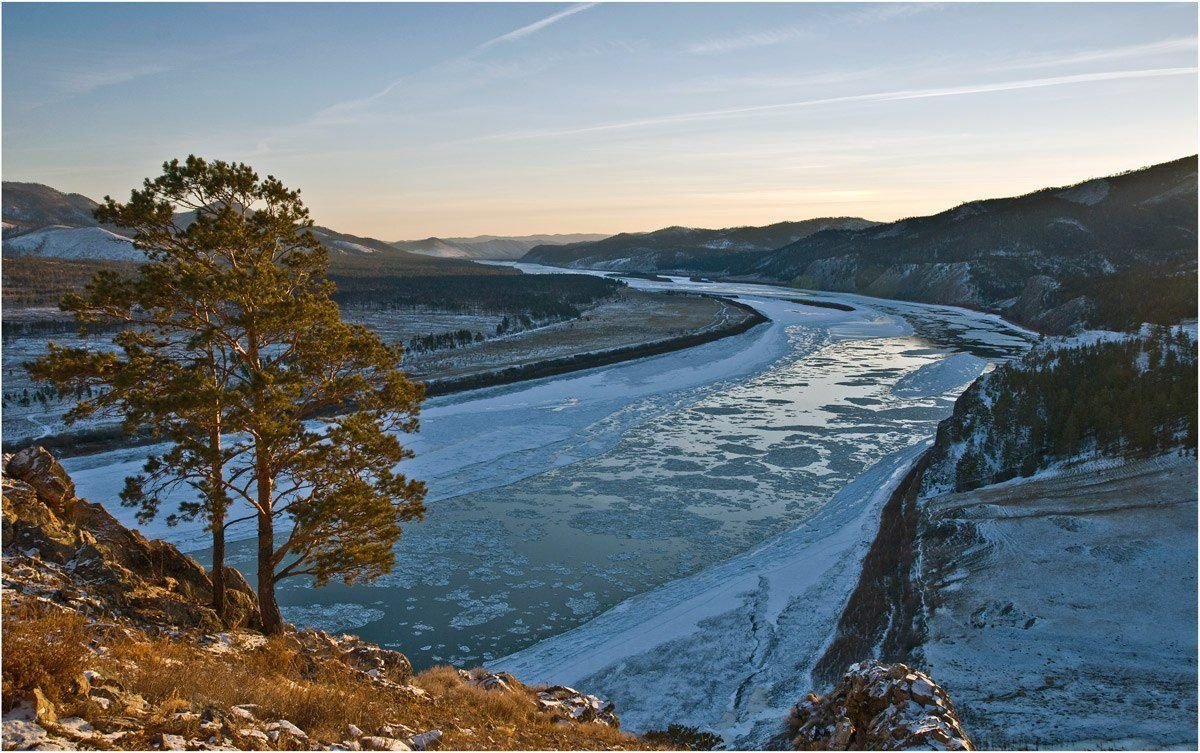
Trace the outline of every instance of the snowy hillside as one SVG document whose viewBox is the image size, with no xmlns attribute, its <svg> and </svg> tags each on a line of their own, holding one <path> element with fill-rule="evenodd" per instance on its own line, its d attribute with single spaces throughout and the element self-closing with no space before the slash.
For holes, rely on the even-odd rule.
<svg viewBox="0 0 1200 753">
<path fill-rule="evenodd" d="M 1196 749 L 1197 618 L 1196 601 L 1197 529 L 1196 460 L 1189 456 L 1168 455 L 1129 463 L 1111 459 L 968 492 L 936 497 L 924 503 L 919 566 L 928 612 L 922 664 L 946 688 L 975 742 L 984 749 Z"/>
<path fill-rule="evenodd" d="M 143 253 L 134 247 L 130 239 L 100 227 L 76 227 L 50 226 L 12 238 L 6 238 L 3 243 L 4 255 L 35 256 L 51 258 L 138 261 L 144 259 Z"/>
</svg>

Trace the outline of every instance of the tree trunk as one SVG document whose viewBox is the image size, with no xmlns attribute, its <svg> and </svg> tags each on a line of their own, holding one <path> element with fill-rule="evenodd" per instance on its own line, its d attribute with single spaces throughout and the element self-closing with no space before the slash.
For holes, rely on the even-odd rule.
<svg viewBox="0 0 1200 753">
<path fill-rule="evenodd" d="M 228 627 L 226 623 L 225 572 L 224 564 L 225 556 L 225 537 L 223 519 L 223 515 L 213 517 L 212 524 L 212 530 L 213 540 L 211 578 L 212 586 L 212 607 L 222 623 Z"/>
<path fill-rule="evenodd" d="M 257 578 L 259 606 L 263 633 L 269 635 L 280 634 L 283 628 L 283 623 L 275 595 L 275 557 L 273 527 L 274 520 L 273 495 L 273 479 L 267 462 L 263 455 L 263 449 L 260 444 L 256 449 L 257 500 L 259 505 L 258 522 Z"/>
<path fill-rule="evenodd" d="M 280 634 L 283 628 L 282 619 L 275 595 L 274 564 L 273 516 L 269 513 L 258 515 L 258 559 L 257 578 L 259 607 L 263 633 L 269 635 Z"/>
<path fill-rule="evenodd" d="M 226 618 L 225 535 L 224 519 L 226 514 L 226 498 L 223 486 L 223 469 L 221 427 L 221 415 L 218 409 L 211 429 L 209 440 L 211 455 L 211 465 L 209 483 L 209 511 L 213 542 L 211 575 L 212 589 L 212 607 L 221 623 L 227 627 Z"/>
</svg>

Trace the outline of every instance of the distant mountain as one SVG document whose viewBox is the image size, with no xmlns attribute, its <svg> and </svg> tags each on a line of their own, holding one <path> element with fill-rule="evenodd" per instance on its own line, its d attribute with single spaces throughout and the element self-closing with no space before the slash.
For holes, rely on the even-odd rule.
<svg viewBox="0 0 1200 753">
<path fill-rule="evenodd" d="M 413 253 L 449 258 L 511 260 L 519 259 L 534 247 L 542 244 L 555 245 L 593 241 L 609 237 L 602 234 L 582 234 L 555 234 L 505 237 L 485 235 L 466 238 L 430 238 L 414 241 L 396 241 L 392 246 Z"/>
<path fill-rule="evenodd" d="M 144 256 L 121 229 L 98 225 L 92 213 L 99 203 L 79 194 L 66 194 L 41 184 L 4 181 L 3 186 L 4 256 L 95 261 L 142 261 Z M 512 271 L 472 263 L 466 259 L 443 259 L 409 253 L 381 240 L 341 233 L 318 225 L 311 230 L 329 251 L 332 269 L 350 274 L 411 275 L 457 275 L 498 274 Z M 185 227 L 194 218 L 194 212 L 176 214 L 176 222 Z"/>
<path fill-rule="evenodd" d="M 651 272 L 669 271 L 759 281 L 988 310 L 1047 332 L 1063 332 L 1082 326 L 1128 329 L 1145 322 L 1170 323 L 1197 316 L 1197 157 L 1193 156 L 1145 168 L 1016 197 L 971 202 L 941 213 L 879 225 L 848 219 L 848 227 L 817 229 L 768 250 L 760 249 L 779 237 L 768 231 L 782 226 L 711 231 L 670 228 L 646 234 L 621 234 L 596 243 L 534 248 L 524 260 L 569 267 L 593 267 Z M 759 248 L 742 238 L 763 233 Z"/>
<path fill-rule="evenodd" d="M 803 287 L 854 292 L 875 296 L 985 308 L 1047 331 L 1064 331 L 1078 324 L 1125 329 L 1146 322 L 1171 323 L 1196 316 L 1197 158 L 1193 156 L 1138 170 L 1059 188 L 1049 188 L 1018 197 L 971 202 L 933 216 L 912 218 L 864 230 L 835 230 L 814 234 L 770 253 L 752 256 L 727 255 L 696 260 L 695 269 L 706 273 L 780 281 Z"/>
<path fill-rule="evenodd" d="M 2 181 L 4 230 L 27 231 L 55 225 L 73 227 L 98 225 L 92 214 L 98 203 L 80 194 L 65 194 L 42 184 L 10 181 Z"/>
<path fill-rule="evenodd" d="M 598 241 L 535 246 L 521 260 L 561 266 L 649 272 L 688 269 L 700 259 L 773 250 L 819 232 L 836 229 L 855 230 L 872 227 L 877 224 L 861 218 L 838 217 L 813 219 L 795 222 L 782 222 L 762 227 L 739 227 L 719 229 L 703 229 L 674 226 L 646 233 L 622 233 Z"/>
</svg>

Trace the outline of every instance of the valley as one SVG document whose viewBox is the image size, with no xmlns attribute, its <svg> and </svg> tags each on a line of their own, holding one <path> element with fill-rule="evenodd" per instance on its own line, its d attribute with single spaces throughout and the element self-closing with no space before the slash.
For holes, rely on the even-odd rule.
<svg viewBox="0 0 1200 753">
<path fill-rule="evenodd" d="M 288 620 L 348 632 L 403 650 L 418 667 L 443 662 L 523 667 L 536 680 L 574 682 L 586 675 L 623 707 L 631 729 L 647 729 L 662 720 L 639 692 L 669 681 L 689 685 L 713 671 L 688 650 L 673 651 L 680 663 L 634 671 L 632 660 L 655 643 L 630 654 L 620 683 L 602 671 L 616 655 L 582 652 L 592 634 L 634 650 L 640 643 L 622 641 L 611 620 L 628 619 L 644 640 L 676 640 L 715 646 L 734 659 L 750 636 L 741 633 L 742 581 L 724 577 L 764 546 L 781 554 L 781 576 L 800 566 L 813 580 L 765 589 L 783 625 L 809 612 L 809 629 L 794 632 L 805 644 L 779 643 L 770 661 L 812 662 L 854 582 L 860 551 L 874 534 L 882 490 L 890 473 L 901 472 L 951 408 L 957 393 L 990 364 L 1023 354 L 1035 337 L 991 317 L 957 309 L 890 302 L 855 296 L 827 296 L 854 311 L 794 304 L 792 290 L 756 285 L 694 283 L 676 278 L 667 283 L 632 280 L 634 290 L 702 291 L 730 296 L 763 312 L 771 321 L 744 334 L 673 353 L 527 383 L 431 399 L 423 410 L 422 431 L 410 441 L 416 455 L 403 469 L 430 484 L 429 516 L 407 528 L 394 573 L 369 586 L 283 587 L 279 593 Z M 765 739 L 768 718 L 804 675 L 788 671 L 768 703 L 747 701 L 727 720 L 720 705 L 688 704 L 686 716 L 744 742 Z M 109 500 L 152 448 L 121 450 L 65 460 L 83 496 Z M 681 609 L 696 595 L 692 582 L 719 584 L 730 596 L 712 603 L 730 615 L 714 622 L 691 615 L 668 630 L 647 630 L 638 615 Z M 196 527 L 142 526 L 147 535 L 167 537 L 204 559 L 205 533 Z M 230 562 L 245 567 L 253 553 L 245 529 L 230 529 Z M 560 672 L 551 656 L 570 656 L 571 672 Z M 506 661 L 499 658 L 524 648 L 531 652 Z M 727 681 L 747 679 L 740 668 Z M 129 510 L 113 512 L 132 524 Z M 763 674 L 763 694 L 773 685 Z"/>
</svg>

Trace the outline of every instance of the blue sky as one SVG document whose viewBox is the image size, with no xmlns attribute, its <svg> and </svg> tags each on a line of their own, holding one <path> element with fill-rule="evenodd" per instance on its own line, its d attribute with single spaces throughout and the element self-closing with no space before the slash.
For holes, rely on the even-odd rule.
<svg viewBox="0 0 1200 753">
<path fill-rule="evenodd" d="M 938 211 L 966 200 L 1013 194 L 1171 159 L 1197 151 L 1196 4 L 291 4 L 51 5 L 3 4 L 3 176 L 9 180 L 32 180 L 93 196 L 123 196 L 168 158 L 189 154 L 246 162 L 301 189 L 319 224 L 388 240 L 431 236 L 644 230 L 674 224 L 714 227 L 843 214 L 883 220 Z"/>
</svg>

